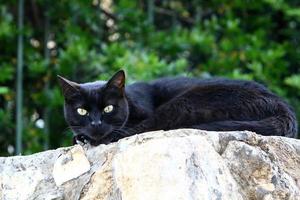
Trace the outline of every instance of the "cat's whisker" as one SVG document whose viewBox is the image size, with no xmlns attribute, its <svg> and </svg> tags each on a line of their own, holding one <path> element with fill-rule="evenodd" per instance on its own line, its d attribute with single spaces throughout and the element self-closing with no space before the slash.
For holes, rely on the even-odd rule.
<svg viewBox="0 0 300 200">
<path fill-rule="evenodd" d="M 112 132 L 113 133 L 117 133 L 118 135 L 125 136 L 130 136 L 130 134 L 125 130 L 121 129 L 117 129 Z"/>
<path fill-rule="evenodd" d="M 69 128 L 82 128 L 82 126 L 76 126 L 70 125 Z"/>
<path fill-rule="evenodd" d="M 62 132 L 62 134 L 69 134 L 70 132 L 69 131 L 73 132 L 72 131 L 72 130 L 69 126 L 65 128 L 64 129 Z"/>
</svg>

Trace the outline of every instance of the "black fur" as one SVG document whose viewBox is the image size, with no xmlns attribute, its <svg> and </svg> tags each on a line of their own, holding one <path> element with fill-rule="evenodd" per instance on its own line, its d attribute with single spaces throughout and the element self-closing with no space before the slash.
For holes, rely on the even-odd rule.
<svg viewBox="0 0 300 200">
<path fill-rule="evenodd" d="M 255 82 L 223 79 L 208 79 L 202 80 L 195 78 L 178 77 L 174 78 L 162 78 L 148 83 L 142 82 L 132 84 L 125 87 L 125 76 L 123 71 L 119 71 L 107 82 L 98 82 L 79 84 L 69 81 L 61 77 L 60 78 L 65 98 L 65 117 L 67 122 L 72 129 L 75 135 L 75 139 L 80 140 L 87 139 L 91 144 L 96 145 L 103 143 L 108 143 L 130 135 L 136 134 L 148 131 L 161 130 L 167 130 L 181 128 L 193 128 L 216 131 L 250 130 L 263 135 L 274 135 L 290 137 L 296 137 L 297 133 L 297 124 L 295 115 L 291 108 L 281 99 L 269 91 L 263 86 Z M 77 107 L 83 107 L 91 114 L 88 116 L 79 116 L 76 112 Z M 115 110 L 111 113 L 105 115 L 103 112 L 104 107 L 111 104 L 115 106 Z M 100 126 L 96 127 L 91 126 L 90 122 L 98 119 L 102 122 Z"/>
</svg>

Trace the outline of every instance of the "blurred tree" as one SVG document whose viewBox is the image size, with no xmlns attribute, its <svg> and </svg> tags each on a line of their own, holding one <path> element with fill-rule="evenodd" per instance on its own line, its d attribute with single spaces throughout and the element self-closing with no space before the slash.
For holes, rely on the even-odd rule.
<svg viewBox="0 0 300 200">
<path fill-rule="evenodd" d="M 45 148 L 54 148 L 70 144 L 71 133 L 63 120 L 63 99 L 56 78 L 57 73 L 79 82 L 106 79 L 115 71 L 122 67 L 127 71 L 128 83 L 140 80 L 148 80 L 162 76 L 185 75 L 201 77 L 222 76 L 239 79 L 256 80 L 266 85 L 293 105 L 299 118 L 300 114 L 300 47 L 299 43 L 300 27 L 300 3 L 296 0 L 264 0 L 260 1 L 242 0 L 226 1 L 217 0 L 209 1 L 193 0 L 189 1 L 179 0 L 141 0 L 137 1 L 127 0 L 86 0 L 60 1 L 30 0 L 25 2 L 24 47 L 24 116 L 23 145 L 25 154 L 41 151 Z M 17 53 L 17 16 L 18 0 L 6 1 L 0 0 L 0 149 L 1 155 L 14 154 L 15 122 L 15 81 Z"/>
</svg>

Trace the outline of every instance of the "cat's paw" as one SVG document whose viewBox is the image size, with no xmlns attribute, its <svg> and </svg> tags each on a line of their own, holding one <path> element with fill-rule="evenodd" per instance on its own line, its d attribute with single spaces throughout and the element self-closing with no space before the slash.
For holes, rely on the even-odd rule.
<svg viewBox="0 0 300 200">
<path fill-rule="evenodd" d="M 78 144 L 82 146 L 86 145 L 84 144 L 89 144 L 90 143 L 88 139 L 83 135 L 77 135 L 73 137 L 73 145 Z"/>
</svg>

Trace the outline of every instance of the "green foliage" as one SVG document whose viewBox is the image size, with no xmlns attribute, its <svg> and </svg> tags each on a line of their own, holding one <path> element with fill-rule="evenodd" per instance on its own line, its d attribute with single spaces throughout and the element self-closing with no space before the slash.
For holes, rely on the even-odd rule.
<svg viewBox="0 0 300 200">
<path fill-rule="evenodd" d="M 285 81 L 286 84 L 290 86 L 294 87 L 298 89 L 300 89 L 300 74 L 295 74 L 291 76 L 286 78 Z"/>
<path fill-rule="evenodd" d="M 24 127 L 23 143 L 26 155 L 46 149 L 46 129 L 41 122 L 48 124 L 49 130 L 50 149 L 71 144 L 71 133 L 63 120 L 63 99 L 56 78 L 57 73 L 75 81 L 83 82 L 109 78 L 114 72 L 121 68 L 126 70 L 129 83 L 140 80 L 149 80 L 163 76 L 184 75 L 202 77 L 222 76 L 237 79 L 255 80 L 267 85 L 270 89 L 292 104 L 300 119 L 300 47 L 299 43 L 300 27 L 300 3 L 296 0 L 273 0 L 253 1 L 235 0 L 193 1 L 176 0 L 164 1 L 154 0 L 154 9 L 148 9 L 149 0 L 134 1 L 128 0 L 106 1 L 95 0 L 87 1 L 80 0 L 63 1 L 35 0 L 25 6 L 24 51 Z M 0 1 L 0 155 L 8 155 L 13 152 L 7 150 L 14 146 L 15 122 L 15 77 L 17 42 L 17 1 Z M 45 33 L 50 33 L 47 37 L 49 41 L 45 42 Z"/>
</svg>

